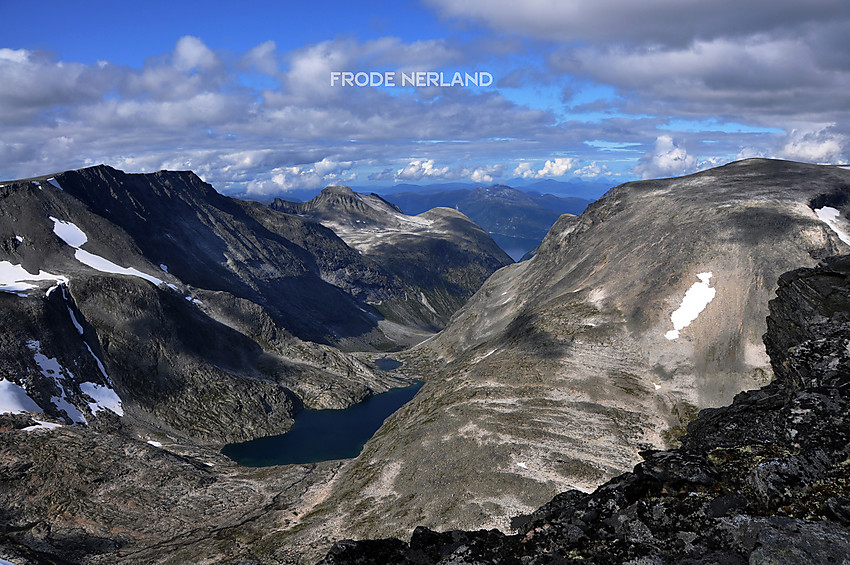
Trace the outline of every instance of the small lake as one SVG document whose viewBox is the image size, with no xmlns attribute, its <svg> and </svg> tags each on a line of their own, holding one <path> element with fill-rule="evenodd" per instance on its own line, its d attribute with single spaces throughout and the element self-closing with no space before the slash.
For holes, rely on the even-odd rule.
<svg viewBox="0 0 850 565">
<path fill-rule="evenodd" d="M 254 467 L 290 464 L 300 464 L 355 457 L 359 454 L 365 444 L 381 426 L 384 420 L 413 398 L 424 383 L 419 382 L 411 386 L 392 389 L 348 408 L 339 410 L 304 410 L 296 415 L 294 425 L 288 433 L 225 446 L 222 453 L 239 464 Z"/>
<path fill-rule="evenodd" d="M 392 371 L 402 366 L 403 363 L 395 359 L 385 357 L 381 358 L 375 359 L 374 363 L 377 368 L 384 371 Z"/>
</svg>

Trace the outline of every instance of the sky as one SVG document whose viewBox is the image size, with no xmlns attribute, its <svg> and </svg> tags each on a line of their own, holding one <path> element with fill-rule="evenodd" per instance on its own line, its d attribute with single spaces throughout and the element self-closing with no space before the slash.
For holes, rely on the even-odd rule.
<svg viewBox="0 0 850 565">
<path fill-rule="evenodd" d="M 816 163 L 847 163 L 850 151 L 850 3 L 846 0 L 537 0 L 402 0 L 394 2 L 166 1 L 129 2 L 0 0 L 0 179 L 25 178 L 103 163 L 128 172 L 191 169 L 223 193 L 267 197 L 334 184 L 383 188 L 404 183 L 470 182 L 484 185 L 547 179 L 597 182 L 612 186 L 634 179 L 679 176 L 746 157 L 769 157 Z M 421 85 L 401 84 L 418 72 L 443 74 Z M 333 83 L 334 72 L 349 72 L 365 85 Z M 394 86 L 365 83 L 371 72 L 394 78 Z M 464 78 L 481 76 L 478 86 Z"/>
</svg>

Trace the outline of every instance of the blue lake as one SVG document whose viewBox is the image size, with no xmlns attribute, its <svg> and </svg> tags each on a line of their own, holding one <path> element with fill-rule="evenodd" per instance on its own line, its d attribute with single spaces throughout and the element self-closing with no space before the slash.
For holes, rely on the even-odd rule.
<svg viewBox="0 0 850 565">
<path fill-rule="evenodd" d="M 412 399 L 424 383 L 420 382 L 407 387 L 392 389 L 385 393 L 377 395 L 346 409 L 336 410 L 304 410 L 296 415 L 294 425 L 288 433 L 225 446 L 222 450 L 223 454 L 242 465 L 256 467 L 275 465 L 312 463 L 322 461 L 356 457 L 366 443 L 380 427 L 386 418 Z"/>
</svg>

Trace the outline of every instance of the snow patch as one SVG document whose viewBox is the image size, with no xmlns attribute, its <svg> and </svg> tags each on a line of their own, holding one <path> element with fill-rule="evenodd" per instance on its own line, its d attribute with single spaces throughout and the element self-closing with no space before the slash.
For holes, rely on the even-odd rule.
<svg viewBox="0 0 850 565">
<path fill-rule="evenodd" d="M 36 274 L 32 274 L 27 271 L 20 265 L 15 265 L 8 261 L 0 261 L 0 291 L 10 292 L 25 296 L 20 293 L 34 288 L 37 286 L 27 281 L 42 281 L 67 282 L 68 278 L 60 275 L 55 275 L 45 271 L 40 271 Z"/>
<path fill-rule="evenodd" d="M 159 266 L 164 272 L 168 273 L 168 267 L 164 264 L 160 264 Z"/>
<path fill-rule="evenodd" d="M 85 418 L 78 408 L 69 402 L 67 393 L 62 382 L 63 374 L 67 374 L 72 379 L 74 378 L 73 374 L 62 367 L 57 358 L 49 358 L 41 352 L 40 342 L 33 340 L 27 342 L 27 347 L 31 349 L 34 353 L 34 360 L 39 367 L 40 371 L 44 376 L 53 380 L 60 392 L 60 395 L 51 397 L 51 401 L 59 411 L 64 411 L 73 422 L 79 424 L 85 424 L 87 423 Z"/>
<path fill-rule="evenodd" d="M 88 343 L 84 342 L 84 344 L 96 362 L 100 371 L 104 377 L 108 381 L 106 382 L 111 382 L 107 374 L 104 366 L 100 359 L 97 357 L 91 348 Z"/>
<path fill-rule="evenodd" d="M 17 384 L 0 377 L 0 413 L 13 413 L 32 412 L 43 413 L 43 411 L 28 395 L 25 389 Z"/>
<path fill-rule="evenodd" d="M 66 307 L 70 316 L 72 322 L 79 335 L 83 335 L 84 329 L 78 321 L 73 311 L 68 303 L 68 299 L 65 291 L 65 287 L 61 285 L 61 291 L 63 298 L 66 303 Z"/>
<path fill-rule="evenodd" d="M 81 249 L 76 249 L 75 253 L 75 257 L 79 262 L 101 272 L 134 276 L 148 281 L 158 286 L 164 283 L 164 281 L 131 267 L 122 267 L 102 257 Z"/>
<path fill-rule="evenodd" d="M 434 314 L 436 315 L 437 313 L 435 309 L 431 306 L 423 292 L 420 291 L 420 296 L 422 304 L 430 311 Z"/>
<path fill-rule="evenodd" d="M 656 391 L 661 389 L 662 388 L 661 385 L 653 382 L 652 383 Z"/>
<path fill-rule="evenodd" d="M 56 188 L 60 190 L 65 191 L 64 190 L 55 179 L 54 177 L 51 177 L 47 179 L 48 184 L 49 183 Z"/>
<path fill-rule="evenodd" d="M 818 218 L 829 226 L 838 236 L 840 240 L 846 244 L 850 245 L 850 235 L 839 225 L 840 211 L 832 207 L 823 207 L 818 209 L 814 210 Z"/>
<path fill-rule="evenodd" d="M 50 217 L 54 224 L 54 233 L 69 245 L 75 249 L 75 258 L 83 264 L 101 272 L 134 276 L 148 281 L 158 286 L 164 283 L 164 281 L 133 268 L 122 267 L 102 257 L 79 248 L 88 241 L 86 234 L 71 222 L 66 222 Z"/>
<path fill-rule="evenodd" d="M 22 428 L 22 431 L 33 431 L 45 429 L 54 429 L 62 426 L 61 424 L 46 422 L 38 420 L 34 420 L 38 423 L 35 425 Z M 0 560 L 0 565 L 2 565 L 2 560 Z"/>
<path fill-rule="evenodd" d="M 85 382 L 80 385 L 81 391 L 95 401 L 87 403 L 93 415 L 102 410 L 108 410 L 120 416 L 124 416 L 124 413 L 121 400 L 114 390 L 109 387 L 89 382 Z"/>
<path fill-rule="evenodd" d="M 675 328 L 667 332 L 664 336 L 669 340 L 675 340 L 680 336 L 679 332 L 692 323 L 714 298 L 716 294 L 716 289 L 709 287 L 709 281 L 712 276 L 712 272 L 704 272 L 697 275 L 700 281 L 692 285 L 686 293 L 679 308 L 671 314 L 671 320 Z"/>
<path fill-rule="evenodd" d="M 81 229 L 71 222 L 66 222 L 51 216 L 48 218 L 54 222 L 54 233 L 67 244 L 72 247 L 78 248 L 87 242 L 87 236 Z"/>
<path fill-rule="evenodd" d="M 147 443 L 153 446 L 159 448 L 163 448 L 162 443 L 152 440 L 148 440 Z"/>
<path fill-rule="evenodd" d="M 22 243 L 24 240 L 22 236 L 17 236 L 16 234 L 15 239 L 20 243 Z"/>
</svg>

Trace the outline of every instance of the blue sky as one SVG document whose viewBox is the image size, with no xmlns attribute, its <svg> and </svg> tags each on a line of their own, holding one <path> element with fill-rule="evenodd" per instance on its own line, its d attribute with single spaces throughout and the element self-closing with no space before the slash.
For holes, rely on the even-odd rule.
<svg viewBox="0 0 850 565">
<path fill-rule="evenodd" d="M 267 196 L 333 184 L 363 186 L 460 181 L 484 184 L 521 179 L 585 180 L 613 185 L 627 180 L 685 174 L 741 158 L 759 156 L 828 163 L 846 162 L 850 151 L 850 3 L 845 0 L 772 0 L 767 10 L 763 0 L 645 0 L 530 0 L 519 6 L 507 0 L 435 0 L 388 2 L 160 2 L 0 2 L 0 179 L 20 178 L 102 163 L 131 172 L 191 168 L 222 192 Z M 492 73 L 492 86 L 388 88 L 330 86 L 331 71 L 410 73 L 414 71 Z"/>
</svg>

